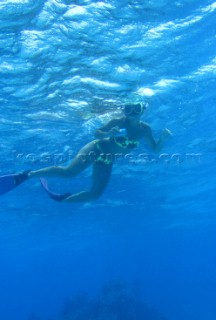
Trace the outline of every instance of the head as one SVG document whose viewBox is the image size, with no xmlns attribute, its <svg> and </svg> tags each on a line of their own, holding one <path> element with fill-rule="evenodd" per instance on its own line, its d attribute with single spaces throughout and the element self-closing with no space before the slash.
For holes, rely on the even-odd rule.
<svg viewBox="0 0 216 320">
<path fill-rule="evenodd" d="M 126 117 L 134 118 L 136 117 L 140 117 L 143 113 L 145 109 L 146 111 L 147 105 L 148 104 L 142 103 L 136 103 L 132 104 L 126 104 L 124 107 L 124 113 Z"/>
</svg>

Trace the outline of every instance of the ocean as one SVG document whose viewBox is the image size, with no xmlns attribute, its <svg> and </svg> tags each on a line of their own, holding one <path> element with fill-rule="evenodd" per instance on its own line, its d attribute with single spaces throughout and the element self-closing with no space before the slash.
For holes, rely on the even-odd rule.
<svg viewBox="0 0 216 320">
<path fill-rule="evenodd" d="M 5 320 L 203 320 L 216 320 L 216 283 L 215 186 L 216 139 L 214 135 L 216 120 L 215 110 L 216 96 L 216 3 L 212 0 L 106 0 L 102 1 L 84 0 L 0 0 L 0 92 L 1 176 L 14 173 L 69 163 L 82 146 L 94 139 L 95 131 L 110 120 L 119 117 L 125 104 L 142 102 L 149 105 L 141 119 L 151 126 L 154 138 L 158 140 L 163 129 L 168 128 L 172 133 L 159 153 L 155 153 L 142 141 L 138 149 L 114 164 L 110 183 L 101 197 L 93 202 L 76 204 L 69 204 L 53 201 L 41 187 L 39 179 L 30 179 L 15 189 L 1 196 L 0 225 L 0 319 Z M 52 191 L 75 193 L 90 187 L 91 180 L 91 167 L 73 179 L 47 178 Z"/>
</svg>

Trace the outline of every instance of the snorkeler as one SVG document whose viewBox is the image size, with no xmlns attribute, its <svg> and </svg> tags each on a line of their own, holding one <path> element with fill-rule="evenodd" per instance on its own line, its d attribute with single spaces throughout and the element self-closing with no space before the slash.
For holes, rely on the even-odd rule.
<svg viewBox="0 0 216 320">
<path fill-rule="evenodd" d="M 100 197 L 104 191 L 110 179 L 113 165 L 116 155 L 124 156 L 129 153 L 133 149 L 138 147 L 140 139 L 144 138 L 153 151 L 157 152 L 161 149 L 165 138 L 171 135 L 168 129 L 163 129 L 160 139 L 156 142 L 153 137 L 151 127 L 146 123 L 140 120 L 141 116 L 146 109 L 146 105 L 141 102 L 136 104 L 126 104 L 123 111 L 124 115 L 120 118 L 111 120 L 105 125 L 97 130 L 95 134 L 96 139 L 85 145 L 78 153 L 68 166 L 53 166 L 34 171 L 28 171 L 18 174 L 0 177 L 0 194 L 6 193 L 26 180 L 32 178 L 39 177 L 44 188 L 54 200 L 68 203 L 87 202 L 94 200 Z M 70 178 L 76 176 L 91 165 L 93 169 L 92 176 L 92 185 L 89 191 L 83 191 L 79 193 L 72 194 L 68 193 L 62 195 L 53 193 L 49 190 L 47 182 L 44 177 L 53 177 Z M 127 135 L 119 135 L 121 129 L 125 129 Z"/>
</svg>

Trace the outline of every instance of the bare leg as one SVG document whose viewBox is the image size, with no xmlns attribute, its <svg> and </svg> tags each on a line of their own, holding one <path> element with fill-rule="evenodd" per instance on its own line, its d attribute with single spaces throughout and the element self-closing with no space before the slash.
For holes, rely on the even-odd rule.
<svg viewBox="0 0 216 320">
<path fill-rule="evenodd" d="M 29 178 L 38 177 L 58 177 L 67 178 L 72 177 L 77 175 L 84 170 L 93 163 L 95 155 L 95 141 L 92 141 L 81 149 L 79 152 L 68 166 L 54 166 L 48 167 L 35 171 L 31 171 L 27 174 Z"/>
<path fill-rule="evenodd" d="M 100 163 L 94 163 L 93 168 L 93 179 L 92 186 L 90 190 L 91 191 L 83 191 L 79 193 L 72 195 L 64 200 L 62 201 L 65 202 L 73 202 L 71 203 L 80 202 L 88 202 L 96 199 L 100 197 L 104 191 L 110 179 L 112 170 L 112 164 L 106 164 L 102 163 L 98 162 Z"/>
</svg>

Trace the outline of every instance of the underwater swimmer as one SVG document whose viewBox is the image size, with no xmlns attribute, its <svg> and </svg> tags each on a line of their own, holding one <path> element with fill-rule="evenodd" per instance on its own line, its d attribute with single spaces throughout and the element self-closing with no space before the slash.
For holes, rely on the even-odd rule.
<svg viewBox="0 0 216 320">
<path fill-rule="evenodd" d="M 24 181 L 31 178 L 42 177 L 41 181 L 42 185 L 52 198 L 55 200 L 68 203 L 87 202 L 97 199 L 102 195 L 110 179 L 115 156 L 120 154 L 122 156 L 126 155 L 133 149 L 138 147 L 140 139 L 144 138 L 154 152 L 160 151 L 164 142 L 165 138 L 171 135 L 170 131 L 166 129 L 163 130 L 160 138 L 157 142 L 153 137 L 151 127 L 146 123 L 140 120 L 141 115 L 143 114 L 146 108 L 145 104 L 138 103 L 136 104 L 125 104 L 123 111 L 124 115 L 120 118 L 111 120 L 105 125 L 97 130 L 96 129 L 95 136 L 96 140 L 94 140 L 84 146 L 67 166 L 53 166 L 34 171 L 30 171 L 14 175 L 6 176 L 0 178 L 0 194 L 8 191 L 15 187 Z M 79 193 L 71 194 L 68 193 L 61 195 L 50 192 L 46 180 L 43 178 L 50 177 L 72 178 L 77 175 L 90 166 L 91 164 L 93 169 L 92 176 L 92 185 L 89 191 L 83 191 Z M 119 136 L 120 129 L 126 129 L 126 136 L 122 135 Z M 5 180 L 5 186 L 1 183 Z"/>
</svg>

